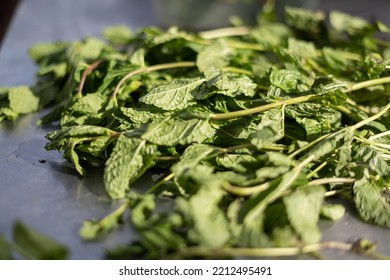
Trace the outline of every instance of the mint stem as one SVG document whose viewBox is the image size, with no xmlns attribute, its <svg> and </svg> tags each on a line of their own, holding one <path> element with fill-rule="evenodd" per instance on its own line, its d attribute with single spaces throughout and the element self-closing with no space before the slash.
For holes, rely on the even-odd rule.
<svg viewBox="0 0 390 280">
<path fill-rule="evenodd" d="M 244 26 L 241 26 L 237 27 L 228 27 L 215 29 L 199 32 L 198 35 L 202 38 L 207 40 L 220 38 L 224 37 L 241 36 L 248 35 L 251 31 L 250 27 Z"/>
<path fill-rule="evenodd" d="M 182 251 L 175 255 L 174 254 L 174 258 L 195 257 L 218 257 L 222 256 L 239 257 L 279 257 L 296 256 L 302 254 L 307 254 L 317 252 L 324 249 L 331 249 L 343 251 L 352 251 L 353 245 L 349 243 L 338 242 L 334 241 L 320 243 L 307 245 L 302 247 L 289 247 L 281 248 L 277 247 L 263 248 L 234 248 L 230 247 L 212 250 L 208 248 L 200 247 L 192 247 L 186 248 Z"/>
<path fill-rule="evenodd" d="M 381 77 L 383 78 L 374 79 L 361 82 L 354 84 L 350 86 L 348 91 L 356 91 L 365 88 L 373 86 L 378 85 L 389 83 L 390 83 L 390 77 Z"/>
<path fill-rule="evenodd" d="M 79 97 L 83 96 L 82 95 L 83 88 L 86 80 L 89 74 L 99 66 L 103 61 L 104 60 L 98 60 L 92 64 L 83 71 L 81 79 L 79 84 L 78 91 L 76 96 Z"/>
<path fill-rule="evenodd" d="M 182 68 L 188 67 L 192 67 L 196 66 L 196 63 L 191 61 L 185 61 L 181 62 L 178 62 L 159 64 L 151 66 L 146 67 L 142 67 L 140 68 L 130 72 L 123 77 L 119 82 L 116 87 L 112 95 L 112 98 L 116 98 L 117 94 L 119 91 L 122 85 L 130 78 L 136 75 L 155 71 L 164 70 L 184 67 Z"/>
<path fill-rule="evenodd" d="M 144 193 L 147 194 L 153 193 L 163 185 L 167 182 L 170 181 L 173 177 L 174 179 L 175 174 L 173 173 L 171 173 L 165 177 L 161 180 L 155 184 Z"/>
<path fill-rule="evenodd" d="M 225 113 L 213 114 L 210 115 L 210 119 L 213 120 L 224 120 L 242 117 L 262 112 L 287 105 L 290 105 L 305 102 L 311 100 L 319 97 L 313 94 L 309 94 L 311 95 L 307 95 L 280 101 L 260 106 L 252 108 L 237 111 Z"/>
</svg>

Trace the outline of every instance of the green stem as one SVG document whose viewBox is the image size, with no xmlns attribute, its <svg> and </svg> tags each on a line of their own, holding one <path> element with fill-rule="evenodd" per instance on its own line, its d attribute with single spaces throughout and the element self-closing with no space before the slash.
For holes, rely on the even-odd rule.
<svg viewBox="0 0 390 280">
<path fill-rule="evenodd" d="M 379 118 L 384 114 L 390 109 L 390 103 L 387 105 L 380 111 L 376 114 L 364 120 L 359 122 L 352 126 L 346 127 L 343 129 L 336 132 L 330 133 L 327 134 L 320 137 L 299 149 L 297 150 L 293 153 L 288 156 L 291 158 L 293 158 L 300 153 L 306 150 L 322 141 L 327 138 L 336 135 L 336 134 L 347 130 L 347 129 L 356 130 Z"/>
<path fill-rule="evenodd" d="M 374 115 L 362 121 L 361 121 L 350 127 L 351 129 L 356 130 L 379 118 L 387 112 L 390 108 L 390 103 L 389 103 L 380 111 Z M 389 81 L 390 83 L 390 78 Z"/>
<path fill-rule="evenodd" d="M 252 108 L 237 111 L 225 113 L 213 114 L 210 115 L 210 119 L 213 120 L 224 120 L 242 117 L 262 112 L 275 108 L 281 107 L 283 106 L 295 104 L 305 102 L 313 99 L 318 98 L 318 96 L 311 94 L 312 95 L 307 95 L 280 101 L 260 106 Z"/>
<path fill-rule="evenodd" d="M 211 258 L 227 256 L 234 257 L 281 257 L 296 256 L 302 254 L 308 254 L 312 253 L 317 252 L 324 249 L 331 249 L 345 251 L 352 251 L 352 244 L 333 241 L 328 242 L 320 243 L 308 245 L 301 247 L 287 247 L 253 248 L 236 248 L 230 247 L 213 250 L 203 247 L 190 247 L 183 250 L 174 255 L 174 258 L 202 257 L 207 257 Z"/>
<path fill-rule="evenodd" d="M 302 96 L 272 103 L 256 107 L 227 113 L 213 114 L 210 117 L 210 119 L 215 120 L 224 120 L 236 118 L 258 113 L 283 106 L 289 105 L 306 102 L 318 98 L 322 97 L 312 94 L 308 95 Z M 383 77 L 385 78 L 380 78 L 366 81 L 354 84 L 349 87 L 348 92 L 356 91 L 357 90 L 375 85 L 383 84 L 386 83 L 390 83 L 390 77 Z M 372 121 L 372 117 L 377 118 L 375 114 L 374 116 L 365 120 L 361 122 L 364 125 Z"/>
<path fill-rule="evenodd" d="M 264 183 L 256 186 L 248 187 L 240 187 L 229 185 L 225 185 L 224 188 L 226 191 L 232 194 L 239 196 L 250 196 L 256 193 L 264 191 L 270 186 L 270 182 L 266 182 Z M 296 178 L 302 169 L 309 163 L 314 159 L 314 156 L 310 156 L 304 160 L 297 165 L 293 170 L 295 171 L 293 176 L 292 176 L 290 180 L 285 183 L 285 188 L 289 186 Z M 275 198 L 270 198 L 270 202 L 271 201 Z"/>
<path fill-rule="evenodd" d="M 226 45 L 229 47 L 239 49 L 247 49 L 259 51 L 263 51 L 265 50 L 264 46 L 257 44 L 242 41 L 234 40 L 226 40 Z M 184 33 L 180 34 L 180 36 L 187 41 L 203 45 L 210 45 L 214 42 L 212 40 L 202 39 L 204 38 L 194 36 L 186 33 Z"/>
<path fill-rule="evenodd" d="M 242 197 L 254 195 L 252 194 L 264 191 L 269 188 L 270 184 L 271 183 L 267 182 L 259 185 L 248 187 L 241 187 L 230 185 L 226 185 L 224 186 L 224 190 L 231 194 L 238 196 L 242 196 Z"/>
<path fill-rule="evenodd" d="M 383 137 L 390 135 L 390 130 L 383 132 L 372 136 L 367 140 L 372 140 Z"/>
<path fill-rule="evenodd" d="M 158 158 L 157 156 L 155 160 L 158 161 L 176 161 L 180 159 L 180 157 L 178 156 L 159 156 Z"/>
<path fill-rule="evenodd" d="M 174 178 L 175 174 L 173 173 L 171 173 L 155 184 L 144 193 L 147 194 L 153 193 L 158 189 L 164 184 L 169 181 L 173 178 Z"/>
<path fill-rule="evenodd" d="M 322 185 L 333 184 L 348 184 L 356 182 L 354 178 L 322 178 L 320 179 L 313 180 L 308 183 L 308 186 Z"/>
<path fill-rule="evenodd" d="M 98 60 L 89 66 L 83 71 L 82 76 L 80 80 L 80 81 L 77 94 L 76 93 L 76 97 L 81 97 L 82 95 L 82 91 L 86 80 L 89 74 L 100 65 L 103 61 L 104 60 Z"/>
<path fill-rule="evenodd" d="M 206 40 L 215 39 L 225 37 L 240 36 L 244 36 L 249 34 L 250 32 L 250 28 L 246 26 L 241 26 L 237 27 L 227 27 L 204 31 L 198 33 L 198 36 Z"/>
<path fill-rule="evenodd" d="M 253 144 L 249 143 L 245 143 L 245 144 L 238 145 L 225 148 L 223 150 L 224 153 L 227 153 L 242 149 L 252 148 L 254 147 Z"/>
<path fill-rule="evenodd" d="M 243 74 L 251 76 L 253 75 L 253 72 L 250 71 L 245 69 L 235 67 L 227 66 L 228 67 L 223 67 L 222 70 L 224 72 L 229 72 L 234 73 Z"/>
<path fill-rule="evenodd" d="M 307 175 L 308 180 L 309 179 L 319 172 L 321 169 L 327 165 L 327 162 L 324 162 L 321 164 L 315 169 Z"/>
<path fill-rule="evenodd" d="M 185 61 L 181 62 L 177 62 L 160 64 L 146 67 L 142 67 L 133 71 L 132 71 L 127 74 L 120 80 L 112 94 L 112 98 L 116 98 L 116 96 L 122 85 L 130 78 L 136 75 L 155 71 L 171 69 L 176 68 L 181 68 L 192 67 L 196 66 L 196 62 L 188 61 Z"/>
<path fill-rule="evenodd" d="M 369 80 L 357 83 L 350 86 L 348 91 L 350 92 L 359 90 L 365 88 L 377 85 L 385 84 L 386 83 L 390 83 L 390 75 L 389 77 L 385 77 Z"/>
<path fill-rule="evenodd" d="M 333 190 L 325 192 L 325 195 L 323 196 L 328 197 L 334 196 L 336 195 L 343 192 L 343 190 Z"/>
<path fill-rule="evenodd" d="M 118 208 L 100 220 L 98 223 L 101 228 L 109 228 L 112 226 L 113 222 L 113 221 L 117 221 L 119 218 L 128 208 L 129 203 L 128 200 L 125 200 Z"/>
</svg>

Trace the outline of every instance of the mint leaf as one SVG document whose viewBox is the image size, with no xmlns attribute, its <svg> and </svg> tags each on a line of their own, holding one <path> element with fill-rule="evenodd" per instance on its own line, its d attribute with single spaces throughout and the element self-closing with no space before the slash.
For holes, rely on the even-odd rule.
<svg viewBox="0 0 390 280">
<path fill-rule="evenodd" d="M 197 244 L 211 248 L 220 248 L 226 245 L 231 238 L 228 221 L 223 212 L 218 206 L 224 194 L 223 190 L 220 187 L 218 181 L 210 180 L 208 185 L 203 187 L 186 202 L 183 200 L 178 200 L 177 204 L 179 212 L 184 211 L 183 212 L 187 221 L 191 226 L 188 235 L 189 239 Z M 182 208 L 186 209 L 183 211 Z"/>
<path fill-rule="evenodd" d="M 57 41 L 55 42 L 43 43 L 39 43 L 35 44 L 28 50 L 28 54 L 35 62 L 39 63 L 43 60 L 51 56 L 57 55 L 58 54 L 66 50 L 66 49 L 69 45 L 69 42 L 61 41 Z"/>
<path fill-rule="evenodd" d="M 236 97 L 242 95 L 252 97 L 257 93 L 257 86 L 252 79 L 247 76 L 243 75 L 238 75 L 226 73 L 222 73 L 220 76 L 216 76 L 212 84 L 217 87 L 218 90 L 217 93 L 232 97 Z"/>
<path fill-rule="evenodd" d="M 184 145 L 194 143 L 201 143 L 210 138 L 214 135 L 214 130 L 210 125 L 208 120 L 196 119 L 185 120 L 177 118 L 170 118 L 168 119 L 164 119 L 159 121 L 155 121 L 149 124 L 146 131 L 142 136 L 142 138 L 157 145 L 168 146 L 174 146 L 180 144 Z"/>
<path fill-rule="evenodd" d="M 390 197 L 388 189 L 385 184 L 383 178 L 379 177 L 372 177 L 366 169 L 363 177 L 355 182 L 353 186 L 354 198 L 358 212 L 362 219 L 367 222 L 376 224 L 381 226 L 390 227 Z"/>
<path fill-rule="evenodd" d="M 305 244 L 311 244 L 319 242 L 321 238 L 321 234 L 317 224 L 318 223 L 321 206 L 324 198 L 325 190 L 321 187 L 313 187 L 303 187 L 299 188 L 289 195 L 283 198 L 283 201 L 286 207 L 287 215 L 290 222 L 295 231 L 299 234 Z"/>
<path fill-rule="evenodd" d="M 199 71 L 203 73 L 207 81 L 211 81 L 217 77 L 221 74 L 221 68 L 228 65 L 229 63 L 231 50 L 224 41 L 217 41 L 217 42 L 205 48 L 198 54 L 197 59 L 197 64 Z"/>
<path fill-rule="evenodd" d="M 334 221 L 340 220 L 344 215 L 346 211 L 345 207 L 343 205 L 339 204 L 325 204 L 321 206 L 320 215 L 323 219 L 324 218 Z"/>
<path fill-rule="evenodd" d="M 106 162 L 104 174 L 104 180 L 105 188 L 110 197 L 114 199 L 117 199 L 125 197 L 126 193 L 130 188 L 130 184 L 140 177 L 144 172 L 154 164 L 154 159 L 157 155 L 157 146 L 148 143 L 144 140 L 133 138 L 129 138 L 123 135 L 120 135 L 117 140 L 114 148 L 107 161 Z"/>
<path fill-rule="evenodd" d="M 254 145 L 259 149 L 262 149 L 266 145 L 271 145 L 276 141 L 281 139 L 284 135 L 284 110 L 274 109 L 268 111 L 263 114 L 261 118 L 261 122 L 258 126 L 258 131 L 255 132 L 249 135 L 250 142 Z"/>
<path fill-rule="evenodd" d="M 39 100 L 28 87 L 23 86 L 19 86 L 17 87 L 9 88 L 8 93 L 9 105 L 12 110 L 18 113 L 22 114 L 26 114 L 30 113 L 35 112 L 39 109 Z"/>
<path fill-rule="evenodd" d="M 61 260 L 66 258 L 68 254 L 67 248 L 50 237 L 46 236 L 39 232 L 34 229 L 28 227 L 19 221 L 15 223 L 13 233 L 13 237 L 15 244 L 19 247 L 18 252 L 25 257 L 29 259 L 44 260 Z"/>
<path fill-rule="evenodd" d="M 124 45 L 128 43 L 132 38 L 132 32 L 130 28 L 124 25 L 116 25 L 118 26 L 113 26 L 107 27 L 102 31 L 103 37 L 111 43 L 117 45 Z"/>
<path fill-rule="evenodd" d="M 13 259 L 12 252 L 12 247 L 10 243 L 6 240 L 4 236 L 0 235 L 0 260 L 9 260 Z"/>
<path fill-rule="evenodd" d="M 286 6 L 285 9 L 285 21 L 291 26 L 299 30 L 312 33 L 313 34 L 317 34 L 322 31 L 323 25 L 327 15 L 322 11 L 313 11 L 303 8 L 298 7 Z"/>
<path fill-rule="evenodd" d="M 140 101 L 144 103 L 156 106 L 165 110 L 181 110 L 195 104 L 194 100 L 195 98 L 196 92 L 201 84 L 205 81 L 203 78 L 194 78 L 192 79 L 177 79 L 173 81 L 169 84 L 160 86 L 155 88 L 150 92 L 146 95 L 140 98 Z"/>
<path fill-rule="evenodd" d="M 276 69 L 271 72 L 270 76 L 270 80 L 271 84 L 279 88 L 280 88 L 286 92 L 299 92 L 309 90 L 311 87 L 312 83 L 311 79 L 307 77 L 303 74 L 297 71 L 288 70 L 284 69 Z"/>
<path fill-rule="evenodd" d="M 344 12 L 338 11 L 331 11 L 329 17 L 330 23 L 333 28 L 340 32 L 345 32 L 351 35 L 362 35 L 367 32 L 372 30 L 373 29 L 371 25 L 363 18 L 361 17 L 353 16 Z"/>
</svg>

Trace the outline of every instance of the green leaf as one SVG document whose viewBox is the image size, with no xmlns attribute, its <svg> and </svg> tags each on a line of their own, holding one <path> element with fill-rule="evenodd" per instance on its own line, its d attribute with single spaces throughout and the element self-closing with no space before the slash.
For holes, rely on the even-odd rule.
<svg viewBox="0 0 390 280">
<path fill-rule="evenodd" d="M 278 22 L 272 23 L 262 24 L 256 27 L 251 30 L 250 35 L 255 41 L 266 48 L 278 47 L 278 48 L 282 46 L 286 46 L 288 38 L 292 37 L 293 35 L 290 29 L 284 24 Z"/>
<path fill-rule="evenodd" d="M 48 57 L 56 55 L 66 50 L 70 43 L 69 42 L 61 41 L 55 41 L 57 42 L 42 43 L 38 43 L 29 48 L 28 53 L 28 54 L 34 61 L 38 63 L 42 61 L 43 59 L 47 59 Z"/>
<path fill-rule="evenodd" d="M 131 55 L 130 61 L 132 63 L 130 64 L 137 65 L 140 67 L 145 67 L 145 56 L 146 50 L 143 48 L 141 48 L 137 50 Z"/>
<path fill-rule="evenodd" d="M 336 30 L 340 32 L 345 32 L 351 35 L 363 35 L 372 30 L 373 26 L 367 21 L 363 17 L 353 16 L 347 13 L 339 11 L 331 11 L 329 15 L 329 20 L 332 27 Z"/>
<path fill-rule="evenodd" d="M 282 176 L 272 181 L 269 188 L 263 192 L 252 195 L 248 201 L 247 201 L 242 209 L 242 214 L 245 214 L 245 220 L 254 219 L 256 215 L 261 213 L 265 210 L 266 206 L 278 199 L 282 193 L 284 191 L 290 188 L 294 185 L 299 178 L 300 175 L 299 172 L 289 171 Z"/>
<path fill-rule="evenodd" d="M 19 87 L 14 87 L 9 89 L 8 93 L 9 105 L 11 109 L 18 113 L 25 114 L 31 113 L 37 111 L 39 108 L 39 100 L 33 93 L 30 89 L 29 87 L 23 86 L 17 86 Z"/>
<path fill-rule="evenodd" d="M 114 26 L 111 26 L 107 27 L 102 31 L 103 37 L 111 43 L 115 45 L 124 45 L 129 43 L 132 38 L 132 33 L 131 29 L 127 26 L 123 25 L 118 25 Z"/>
<path fill-rule="evenodd" d="M 36 74 L 41 76 L 53 73 L 55 78 L 62 78 L 66 76 L 67 72 L 67 63 L 65 62 L 60 62 L 60 63 L 45 65 L 41 66 Z"/>
<path fill-rule="evenodd" d="M 99 137 L 92 140 L 94 141 L 86 141 L 82 143 L 81 143 L 77 146 L 77 150 L 91 155 L 92 156 L 97 157 L 103 153 L 108 146 L 114 139 L 110 136 L 101 136 Z"/>
<path fill-rule="evenodd" d="M 85 240 L 95 240 L 100 238 L 104 236 L 114 228 L 117 227 L 123 214 L 128 208 L 128 202 L 126 201 L 114 211 L 109 214 L 103 218 L 99 220 L 84 220 L 79 232 L 80 236 Z"/>
<path fill-rule="evenodd" d="M 267 111 L 262 115 L 260 124 L 258 126 L 258 130 L 255 132 L 249 135 L 249 139 L 251 143 L 257 147 L 258 149 L 262 149 L 265 145 L 270 145 L 284 137 L 284 109 L 272 109 Z"/>
<path fill-rule="evenodd" d="M 230 169 L 234 171 L 242 173 L 250 171 L 253 167 L 250 165 L 254 165 L 254 163 L 258 161 L 256 159 L 253 155 L 247 154 L 226 154 L 216 157 L 216 161 L 218 165 L 227 169 Z"/>
<path fill-rule="evenodd" d="M 116 199 L 123 198 L 130 187 L 130 183 L 134 182 L 137 179 L 148 169 L 154 164 L 154 159 L 157 155 L 157 146 L 148 143 L 144 140 L 133 138 L 129 138 L 123 135 L 120 135 L 117 140 L 115 146 L 106 163 L 104 173 L 104 182 L 106 191 L 111 198 Z"/>
<path fill-rule="evenodd" d="M 75 125 L 77 126 L 68 127 L 48 133 L 46 136 L 46 138 L 52 141 L 55 141 L 68 138 L 77 138 L 92 137 L 107 136 L 111 136 L 115 134 L 115 132 L 110 129 L 104 127 L 89 125 Z"/>
<path fill-rule="evenodd" d="M 292 37 L 288 39 L 288 50 L 294 54 L 295 55 L 302 58 L 312 59 L 316 57 L 317 55 L 317 51 L 313 42 L 303 41 L 304 40 L 299 40 L 293 37 Z"/>
<path fill-rule="evenodd" d="M 131 65 L 133 64 L 129 65 L 128 65 L 116 68 L 111 70 L 107 72 L 102 83 L 99 84 L 98 92 L 102 93 L 106 91 L 114 81 L 118 80 L 118 82 L 125 75 L 139 68 L 138 67 L 137 65 Z"/>
<path fill-rule="evenodd" d="M 344 215 L 346 211 L 344 206 L 340 204 L 326 204 L 321 206 L 320 215 L 323 219 L 324 218 L 334 221 L 340 220 Z"/>
<path fill-rule="evenodd" d="M 167 31 L 161 29 L 156 27 L 145 27 L 141 29 L 138 33 L 138 34 L 141 38 L 142 42 L 149 47 L 152 47 L 168 43 L 176 39 L 182 38 L 181 33 L 182 31 L 179 32 L 177 26 L 171 26 L 173 27 L 169 27 Z"/>
<path fill-rule="evenodd" d="M 14 226 L 13 234 L 13 238 L 15 243 L 18 247 L 18 252 L 25 257 L 29 259 L 44 260 L 62 260 L 67 258 L 68 252 L 67 248 L 63 245 L 59 243 L 55 240 L 33 229 L 28 227 L 21 222 L 17 221 Z"/>
<path fill-rule="evenodd" d="M 144 96 L 140 98 L 140 101 L 144 103 L 156 106 L 165 110 L 181 110 L 195 104 L 194 100 L 195 100 L 196 91 L 200 88 L 198 87 L 203 84 L 205 80 L 204 78 L 187 78 L 185 79 L 177 79 L 173 80 L 170 84 L 160 86 L 155 88 L 150 92 Z"/>
<path fill-rule="evenodd" d="M 288 70 L 284 69 L 276 69 L 271 72 L 270 76 L 270 80 L 271 84 L 275 86 L 280 88 L 286 92 L 299 92 L 306 91 L 310 89 L 312 84 L 312 80 L 308 77 L 301 73 L 297 71 Z"/>
<path fill-rule="evenodd" d="M 9 260 L 13 259 L 12 252 L 12 245 L 7 241 L 3 235 L 0 235 L 0 260 Z"/>
<path fill-rule="evenodd" d="M 19 115 L 19 113 L 18 113 L 13 110 L 9 108 L 5 107 L 6 108 L 0 108 L 0 123 L 3 120 L 12 120 L 16 119 Z"/>
<path fill-rule="evenodd" d="M 208 120 L 196 119 L 183 120 L 176 118 L 170 118 L 168 119 L 164 119 L 159 121 L 155 121 L 149 124 L 146 131 L 141 138 L 147 140 L 155 144 L 165 146 L 174 146 L 180 144 L 182 145 L 194 143 L 201 143 L 210 138 L 214 135 L 214 130 L 210 125 Z"/>
<path fill-rule="evenodd" d="M 348 129 L 347 130 L 343 129 L 345 130 L 339 130 L 329 135 L 319 143 L 309 150 L 308 155 L 313 156 L 315 160 L 317 160 L 333 152 L 336 148 L 340 147 L 346 143 L 348 143 L 354 135 L 352 130 Z"/>
<path fill-rule="evenodd" d="M 3 100 L 9 99 L 8 98 L 8 88 L 6 88 L 0 87 L 0 101 Z"/>
<path fill-rule="evenodd" d="M 221 69 L 229 64 L 231 54 L 232 50 L 228 47 L 224 41 L 220 40 L 213 44 L 204 48 L 201 52 L 198 53 L 197 60 L 197 65 L 200 72 L 203 73 L 207 81 L 211 81 L 217 77 L 221 74 Z"/>
<path fill-rule="evenodd" d="M 87 37 L 84 41 L 80 50 L 80 55 L 83 59 L 90 60 L 94 60 L 98 59 L 104 48 L 105 44 L 103 41 L 97 38 L 93 37 Z"/>
<path fill-rule="evenodd" d="M 75 99 L 73 105 L 68 108 L 69 112 L 81 114 L 88 114 L 97 113 L 102 107 L 106 100 L 106 98 L 99 93 L 89 93 L 79 98 Z"/>
<path fill-rule="evenodd" d="M 332 108 L 326 107 L 321 104 L 305 103 L 295 104 L 286 108 L 286 115 L 291 118 L 295 119 L 297 123 L 301 125 L 305 129 L 307 138 L 308 140 L 315 139 L 319 136 L 330 132 L 335 130 L 341 126 L 342 122 L 342 114 L 338 111 Z"/>
<path fill-rule="evenodd" d="M 248 247 L 257 248 L 268 247 L 270 242 L 269 238 L 264 231 L 264 210 L 256 214 L 256 218 L 248 220 L 243 223 L 241 227 L 241 231 L 238 240 L 238 245 L 241 247 Z"/>
<path fill-rule="evenodd" d="M 388 61 L 383 58 L 380 53 L 369 53 L 369 54 L 365 56 L 364 60 L 359 63 L 358 69 L 359 69 L 355 75 L 355 76 L 358 81 L 362 81 L 367 80 L 379 78 L 386 69 L 386 67 L 388 63 Z"/>
<path fill-rule="evenodd" d="M 160 258 L 173 251 L 179 250 L 186 245 L 186 241 L 183 236 L 176 230 L 183 231 L 182 227 L 183 225 L 182 219 L 176 211 L 168 217 L 164 214 L 161 214 L 156 211 L 156 199 L 154 195 L 150 194 L 146 194 L 138 197 L 131 207 L 131 218 L 132 224 L 140 236 L 139 241 L 130 245 L 128 249 L 141 246 L 138 251 L 128 250 L 127 257 L 142 254 L 147 254 L 142 257 L 151 258 Z"/>
<path fill-rule="evenodd" d="M 336 73 L 347 73 L 352 71 L 355 61 L 351 58 L 350 54 L 342 50 L 335 48 L 329 47 L 326 47 L 322 48 L 322 53 L 327 66 L 328 67 L 330 71 L 334 71 Z"/>
<path fill-rule="evenodd" d="M 384 155 L 377 150 L 370 146 L 366 145 L 361 145 L 363 146 L 358 147 L 356 151 L 356 153 L 353 157 L 355 162 L 356 161 L 360 161 L 365 164 L 366 164 L 366 168 L 374 172 L 382 177 L 386 177 L 390 175 L 390 167 L 387 160 Z"/>
<path fill-rule="evenodd" d="M 239 75 L 225 72 L 220 75 L 215 77 L 212 84 L 217 87 L 219 91 L 217 93 L 232 97 L 236 97 L 242 95 L 252 97 L 257 93 L 257 86 L 252 79 L 245 75 Z"/>
<path fill-rule="evenodd" d="M 188 146 L 184 152 L 181 156 L 179 161 L 171 168 L 177 177 L 178 176 L 197 165 L 202 161 L 207 160 L 214 157 L 220 153 L 221 153 L 221 149 L 210 145 L 200 144 L 195 144 Z"/>
<path fill-rule="evenodd" d="M 85 170 L 81 165 L 79 156 L 75 150 L 76 145 L 86 140 L 88 140 L 88 138 L 77 138 L 75 139 L 71 139 L 67 141 L 66 140 L 66 145 L 64 148 L 64 156 L 70 159 L 77 171 L 80 175 L 85 176 L 87 175 Z"/>
<path fill-rule="evenodd" d="M 354 198 L 356 206 L 360 216 L 364 221 L 378 225 L 386 227 L 390 227 L 390 192 L 384 181 L 382 177 L 374 177 L 369 175 L 368 170 L 365 170 L 364 175 L 361 179 L 355 181 L 353 188 Z"/>
<path fill-rule="evenodd" d="M 321 11 L 314 11 L 303 8 L 287 6 L 285 8 L 285 20 L 287 24 L 299 30 L 312 33 L 317 34 L 322 31 L 323 24 L 326 18 L 325 12 Z"/>
<path fill-rule="evenodd" d="M 337 80 L 333 75 L 329 75 L 325 76 L 317 76 L 312 86 L 311 90 L 314 94 L 322 96 L 324 98 L 320 101 L 324 104 L 328 104 L 332 106 L 345 105 L 348 97 L 347 93 L 349 85 L 348 83 Z M 326 108 L 329 109 L 331 108 Z"/>
<path fill-rule="evenodd" d="M 218 206 L 225 192 L 220 187 L 218 181 L 210 180 L 208 184 L 199 189 L 198 192 L 191 197 L 188 202 L 182 201 L 178 201 L 177 205 L 179 212 L 184 207 L 186 208 L 184 212 L 185 214 L 185 219 L 187 219 L 191 226 L 188 233 L 189 239 L 200 246 L 205 246 L 209 248 L 220 248 L 226 245 L 230 241 L 231 237 L 230 229 L 228 221 L 223 211 Z"/>
<path fill-rule="evenodd" d="M 305 244 L 311 244 L 319 242 L 321 238 L 321 234 L 317 225 L 325 191 L 322 187 L 315 187 L 311 186 L 309 187 L 303 187 L 299 188 L 289 195 L 283 198 L 289 220 L 294 230 L 298 233 Z"/>
<path fill-rule="evenodd" d="M 265 211 L 268 205 L 274 202 L 284 194 L 282 193 L 298 185 L 302 185 L 302 179 L 301 181 L 302 174 L 299 168 L 287 172 L 278 178 L 271 181 L 267 189 L 261 192 L 255 193 L 243 204 L 240 212 L 239 219 L 243 224 L 241 235 L 242 241 L 240 241 L 240 246 L 265 246 L 269 241 L 264 232 L 264 225 Z"/>
<path fill-rule="evenodd" d="M 166 117 L 170 113 L 165 112 L 158 108 L 131 108 L 121 107 L 113 112 L 112 117 L 119 122 L 118 129 L 122 131 L 129 131 L 135 128 L 138 128 L 145 124 L 151 122 L 149 121 L 160 119 Z"/>
<path fill-rule="evenodd" d="M 156 199 L 154 195 L 152 194 L 147 194 L 139 197 L 133 204 L 131 208 L 131 220 L 133 225 L 137 228 L 142 228 L 150 226 L 150 221 L 154 211 L 156 207 Z"/>
<path fill-rule="evenodd" d="M 349 170 L 345 168 L 352 162 L 352 155 L 351 157 L 352 151 L 352 139 L 350 139 L 343 144 L 342 144 L 340 148 L 338 148 L 338 153 L 339 153 L 337 165 L 335 169 L 335 172 L 336 176 L 339 176 L 345 172 Z"/>
</svg>

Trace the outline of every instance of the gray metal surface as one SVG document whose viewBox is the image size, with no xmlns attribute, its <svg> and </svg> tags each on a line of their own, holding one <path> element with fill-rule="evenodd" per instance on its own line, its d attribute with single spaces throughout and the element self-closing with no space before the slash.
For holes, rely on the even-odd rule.
<svg viewBox="0 0 390 280">
<path fill-rule="evenodd" d="M 45 113 L 41 112 L 20 118 L 13 124 L 0 124 L 0 233 L 11 239 L 13 221 L 18 219 L 67 245 L 70 249 L 70 259 L 101 259 L 104 255 L 104 249 L 113 245 L 129 241 L 135 234 L 129 226 L 125 226 L 97 243 L 83 242 L 78 235 L 78 231 L 84 219 L 98 218 L 106 214 L 117 206 L 115 202 L 110 201 L 103 191 L 101 170 L 91 170 L 87 178 L 78 177 L 75 172 L 62 158 L 61 154 L 56 152 L 48 152 L 44 150 L 46 132 L 56 128 L 43 128 L 35 125 L 36 120 Z M 134 29 L 147 25 L 156 24 L 149 1 L 127 0 L 113 0 L 109 1 L 99 0 L 23 0 L 20 4 L 0 52 L 0 86 L 9 86 L 34 83 L 35 66 L 26 55 L 27 49 L 34 43 L 45 41 L 78 39 L 86 35 L 98 35 L 105 26 L 124 23 Z M 352 241 L 360 237 L 366 237 L 378 243 L 378 251 L 390 256 L 390 230 L 361 223 L 350 206 L 347 214 L 342 220 L 335 223 L 321 223 L 324 233 L 323 240 Z M 370 18 L 377 16 L 386 22 L 386 12 L 390 10 L 390 1 L 369 1 L 369 8 L 366 0 L 336 1 L 325 0 L 320 8 L 330 9 L 337 8 Z M 349 253 L 326 251 L 325 256 L 332 259 L 353 259 L 361 257 Z M 151 184 L 151 178 L 146 176 L 140 184 L 145 185 Z"/>
</svg>

